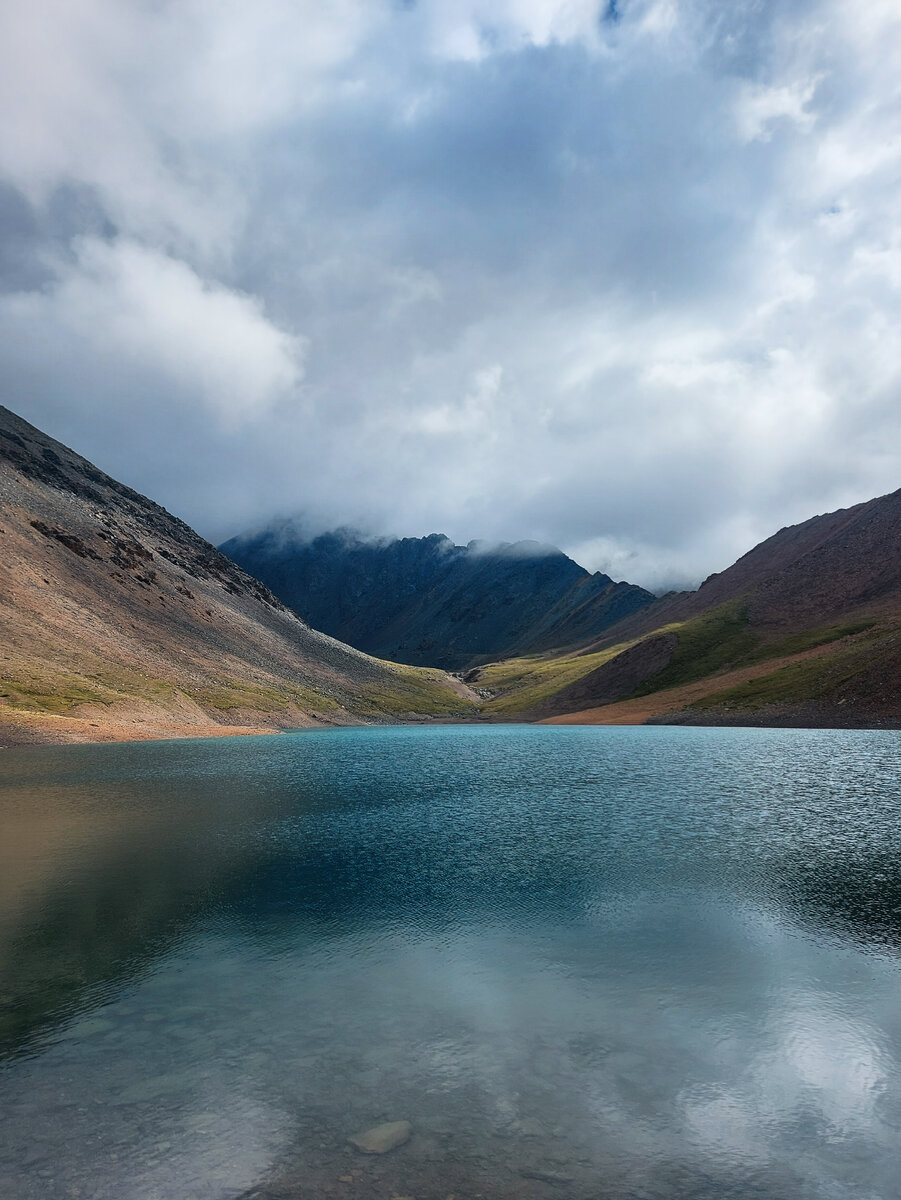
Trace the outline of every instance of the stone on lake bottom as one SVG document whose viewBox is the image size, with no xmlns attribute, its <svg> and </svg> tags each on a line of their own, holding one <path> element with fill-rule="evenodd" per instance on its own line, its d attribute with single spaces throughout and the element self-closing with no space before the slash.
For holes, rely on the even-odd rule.
<svg viewBox="0 0 901 1200">
<path fill-rule="evenodd" d="M 526 1117 L 514 1124 L 513 1129 L 514 1132 L 525 1138 L 543 1138 L 547 1137 L 547 1132 L 543 1125 L 537 1120 L 530 1117 Z"/>
<path fill-rule="evenodd" d="M 412 1133 L 412 1125 L 407 1121 L 395 1121 L 381 1124 L 350 1137 L 348 1141 L 360 1151 L 370 1154 L 384 1154 L 394 1149 L 408 1141 Z"/>
<path fill-rule="evenodd" d="M 563 1172 L 549 1170 L 535 1169 L 522 1169 L 518 1172 L 522 1177 L 548 1183 L 564 1185 L 569 1184 L 573 1182 L 573 1177 Z"/>
</svg>

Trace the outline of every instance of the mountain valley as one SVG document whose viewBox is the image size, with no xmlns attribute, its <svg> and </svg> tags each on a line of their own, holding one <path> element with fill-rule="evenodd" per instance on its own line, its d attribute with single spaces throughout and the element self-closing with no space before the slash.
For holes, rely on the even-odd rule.
<svg viewBox="0 0 901 1200">
<path fill-rule="evenodd" d="M 782 529 L 694 590 L 655 598 L 643 589 L 588 572 L 555 548 L 532 543 L 456 546 L 442 535 L 375 541 L 343 529 L 306 540 L 288 525 L 230 541 L 219 551 L 179 520 L 8 411 L 0 408 L 0 742 L 112 740 L 261 732 L 315 725 L 417 721 L 517 721 L 879 727 L 901 727 L 901 491 Z"/>
<path fill-rule="evenodd" d="M 371 539 L 350 530 L 337 530 L 306 539 L 290 521 L 256 533 L 231 539 L 219 548 L 243 569 L 260 580 L 313 627 L 369 653 L 398 662 L 462 671 L 495 660 L 577 648 L 627 617 L 653 604 L 655 597 L 642 588 L 585 570 L 555 547 L 529 542 L 496 545 L 474 542 L 460 547 L 444 536 Z"/>
</svg>

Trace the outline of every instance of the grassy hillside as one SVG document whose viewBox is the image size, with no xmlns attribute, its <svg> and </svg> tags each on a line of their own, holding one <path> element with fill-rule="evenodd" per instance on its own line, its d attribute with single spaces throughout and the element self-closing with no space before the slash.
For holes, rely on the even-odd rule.
<svg viewBox="0 0 901 1200">
<path fill-rule="evenodd" d="M 506 720 L 531 715 L 565 688 L 616 656 L 623 647 L 617 646 L 590 654 L 555 658 L 541 656 L 513 659 L 488 665 L 468 673 L 465 678 L 482 693 L 481 716 L 493 719 Z"/>
<path fill-rule="evenodd" d="M 171 514 L 113 479 L 6 410 L 0 408 L 0 745 L 20 740 L 54 741 L 259 731 L 316 724 L 468 716 L 475 711 L 467 689 L 441 671 L 385 663 L 311 629 L 272 594 Z"/>
<path fill-rule="evenodd" d="M 899 631 L 891 628 L 856 627 L 852 625 L 843 630 L 823 631 L 813 645 L 829 647 L 829 653 L 813 655 L 804 650 L 799 651 L 767 673 L 746 683 L 712 691 L 691 705 L 691 709 L 698 712 L 708 712 L 719 709 L 735 713 L 756 713 L 780 707 L 808 705 L 852 706 L 852 711 L 863 704 L 888 702 L 894 698 L 863 686 L 869 677 L 891 669 L 899 639 Z"/>
<path fill-rule="evenodd" d="M 541 665 L 542 688 L 516 687 L 523 674 L 522 664 L 503 664 L 492 669 L 496 692 L 485 708 L 502 707 L 508 720 L 520 703 L 522 717 L 585 722 L 666 721 L 719 723 L 901 726 L 901 495 L 900 491 L 778 531 L 721 573 L 711 576 L 696 592 L 671 595 L 620 622 L 578 654 Z"/>
<path fill-rule="evenodd" d="M 789 633 L 754 627 L 742 602 L 729 602 L 690 620 L 669 623 L 641 637 L 592 653 L 550 659 L 512 660 L 474 672 L 475 686 L 486 692 L 481 712 L 493 719 L 567 719 L 567 714 L 598 723 L 668 719 L 682 722 L 731 723 L 892 724 L 901 717 L 901 625 L 871 616 Z M 634 663 L 653 667 L 637 684 Z M 646 652 L 656 645 L 655 656 Z"/>
</svg>

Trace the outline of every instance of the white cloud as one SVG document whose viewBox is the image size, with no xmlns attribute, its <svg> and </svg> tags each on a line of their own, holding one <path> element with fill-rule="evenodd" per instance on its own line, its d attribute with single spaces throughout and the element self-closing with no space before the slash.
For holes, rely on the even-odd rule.
<svg viewBox="0 0 901 1200">
<path fill-rule="evenodd" d="M 739 129 L 742 137 L 748 141 L 769 139 L 773 134 L 775 125 L 780 121 L 788 122 L 804 133 L 810 132 L 815 122 L 815 114 L 807 108 L 813 99 L 819 77 L 777 85 L 748 84 L 739 98 L 737 114 Z"/>
<path fill-rule="evenodd" d="M 431 52 L 445 58 L 478 61 L 500 51 L 518 50 L 527 45 L 544 46 L 554 43 L 580 42 L 589 45 L 597 45 L 598 9 L 596 0 L 424 0 L 418 6 Z"/>
<path fill-rule="evenodd" d="M 414 426 L 426 434 L 435 436 L 462 435 L 482 440 L 486 437 L 497 437 L 496 407 L 504 370 L 499 364 L 477 371 L 473 380 L 473 385 L 459 404 L 444 404 L 434 408 L 427 408 L 414 415 Z"/>
<path fill-rule="evenodd" d="M 901 352 L 898 348 L 901 203 L 901 22 L 890 0 L 855 10 L 832 0 L 718 6 L 711 0 L 621 0 L 610 22 L 587 0 L 421 0 L 415 5 L 217 0 L 127 4 L 124 0 L 43 1 L 5 6 L 0 33 L 0 183 L 2 309 L 8 331 L 0 350 L 13 406 L 97 456 L 218 539 L 278 512 L 305 510 L 326 525 L 362 519 L 373 530 L 560 543 L 592 565 L 653 586 L 705 576 L 788 522 L 901 484 Z M 122 439 L 119 415 L 139 412 L 144 435 L 137 451 Z"/>
<path fill-rule="evenodd" d="M 8 297 L 2 307 L 11 326 L 56 329 L 74 337 L 98 359 L 113 365 L 146 370 L 159 378 L 161 388 L 175 388 L 179 394 L 201 403 L 228 427 L 259 417 L 298 386 L 302 376 L 304 342 L 269 323 L 258 300 L 203 281 L 188 265 L 125 239 L 110 243 L 91 237 L 76 242 L 77 260 L 61 269 L 57 284 L 45 292 Z"/>
<path fill-rule="evenodd" d="M 187 0 L 183 3 L 131 4 L 116 0 L 38 0 L 30 5 L 5 5 L 0 22 L 0 109 L 4 114 L 4 135 L 0 142 L 0 174 L 39 202 L 46 202 L 59 186 L 74 185 L 95 189 L 116 229 L 181 251 L 228 257 L 247 209 L 241 173 L 248 135 L 285 121 L 318 101 L 332 72 L 348 59 L 373 24 L 372 8 L 359 0 L 340 0 L 327 6 L 293 0 L 263 0 L 251 6 L 231 0 Z"/>
</svg>

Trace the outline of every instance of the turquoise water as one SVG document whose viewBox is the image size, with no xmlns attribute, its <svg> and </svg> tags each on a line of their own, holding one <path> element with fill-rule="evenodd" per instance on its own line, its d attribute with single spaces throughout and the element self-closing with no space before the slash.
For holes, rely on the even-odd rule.
<svg viewBox="0 0 901 1200">
<path fill-rule="evenodd" d="M 230 1197 L 509 1197 L 896 1200 L 901 1166 L 901 734 L 894 732 L 515 727 L 442 727 L 320 731 L 264 738 L 5 751 L 0 758 L 0 1197 L 15 1199 L 179 1200 Z M 361 1156 L 345 1138 L 382 1120 L 412 1121 L 412 1140 L 382 1158 Z"/>
</svg>

